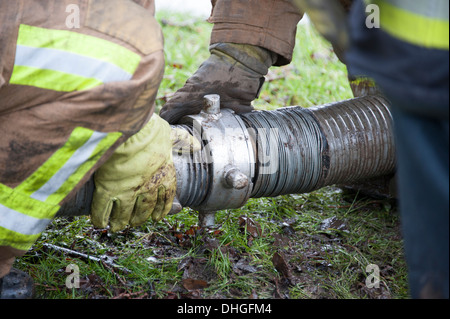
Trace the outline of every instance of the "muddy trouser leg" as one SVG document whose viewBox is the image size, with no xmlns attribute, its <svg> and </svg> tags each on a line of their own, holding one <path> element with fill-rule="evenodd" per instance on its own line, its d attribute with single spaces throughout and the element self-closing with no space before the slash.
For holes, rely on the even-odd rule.
<svg viewBox="0 0 450 319">
<path fill-rule="evenodd" d="M 444 119 L 434 119 L 417 116 L 395 108 L 395 102 L 393 102 L 393 112 L 398 158 L 398 187 L 400 202 L 400 206 L 406 257 L 409 269 L 409 277 L 411 296 L 415 298 L 449 298 L 449 121 Z"/>
<path fill-rule="evenodd" d="M 214 8 L 211 16 L 208 20 L 214 25 L 211 35 L 211 44 L 220 43 L 228 43 L 249 44 L 262 47 L 279 55 L 278 61 L 274 65 L 284 65 L 291 62 L 295 43 L 295 39 L 298 22 L 303 16 L 294 4 L 289 1 L 283 0 L 261 0 L 257 1 L 237 0 L 213 0 Z"/>
</svg>

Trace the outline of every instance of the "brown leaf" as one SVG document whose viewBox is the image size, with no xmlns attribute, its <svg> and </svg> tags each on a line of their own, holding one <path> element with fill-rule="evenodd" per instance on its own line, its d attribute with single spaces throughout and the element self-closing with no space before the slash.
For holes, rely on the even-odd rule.
<svg viewBox="0 0 450 319">
<path fill-rule="evenodd" d="M 275 240 L 273 245 L 276 247 L 283 247 L 288 246 L 290 241 L 288 237 L 280 234 L 274 233 L 273 236 Z"/>
<path fill-rule="evenodd" d="M 217 237 L 221 235 L 222 234 L 222 230 L 214 230 L 212 234 Z"/>
<path fill-rule="evenodd" d="M 233 270 L 236 274 L 241 275 L 247 273 L 253 273 L 257 271 L 257 268 L 253 266 L 250 265 L 248 260 L 242 259 L 241 259 L 233 265 Z"/>
<path fill-rule="evenodd" d="M 273 255 L 272 260 L 272 262 L 278 272 L 280 272 L 284 277 L 289 278 L 291 275 L 290 269 L 288 265 L 282 255 L 281 255 L 277 252 Z"/>
<path fill-rule="evenodd" d="M 178 232 L 173 235 L 179 240 L 183 240 L 184 235 L 182 233 Z"/>
<path fill-rule="evenodd" d="M 245 229 L 248 234 L 255 238 L 261 236 L 262 233 L 261 226 L 251 218 L 244 216 L 240 216 L 239 219 L 239 227 Z"/>
<path fill-rule="evenodd" d="M 193 226 L 187 230 L 185 234 L 189 236 L 193 236 L 196 235 L 197 231 L 201 229 L 201 227 L 196 225 L 194 226 Z"/>
<path fill-rule="evenodd" d="M 203 289 L 208 287 L 208 283 L 207 282 L 203 280 L 200 280 L 189 278 L 185 279 L 182 282 L 184 288 L 190 291 L 193 290 Z"/>
<path fill-rule="evenodd" d="M 179 299 L 177 294 L 173 292 L 167 292 L 167 296 L 163 299 L 171 299 L 169 300 Z"/>
<path fill-rule="evenodd" d="M 273 256 L 272 258 L 272 262 L 278 272 L 285 278 L 291 283 L 289 284 L 295 285 L 297 280 L 296 279 L 293 275 L 291 271 L 290 267 L 284 258 L 280 253 L 276 252 Z"/>
</svg>

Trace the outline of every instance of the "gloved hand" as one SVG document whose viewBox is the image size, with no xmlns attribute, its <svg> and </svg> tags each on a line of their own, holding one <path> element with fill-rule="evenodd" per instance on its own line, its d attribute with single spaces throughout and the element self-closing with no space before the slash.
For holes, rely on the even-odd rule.
<svg viewBox="0 0 450 319">
<path fill-rule="evenodd" d="M 97 170 L 94 176 L 95 187 L 91 211 L 92 222 L 95 227 L 104 228 L 109 224 L 111 232 L 117 232 L 128 226 L 139 226 L 150 218 L 154 221 L 160 221 L 170 212 L 176 192 L 176 174 L 172 158 L 172 152 L 173 146 L 186 149 L 186 145 L 191 145 L 190 149 L 197 150 L 200 146 L 198 141 L 189 134 L 178 129 L 172 129 L 168 123 L 155 114 L 146 125 L 136 134 L 131 137 L 115 151 L 108 161 Z"/>
<path fill-rule="evenodd" d="M 203 96 L 210 94 L 219 94 L 221 98 L 221 107 L 233 109 L 237 113 L 249 112 L 253 110 L 251 103 L 258 95 L 269 68 L 276 62 L 277 54 L 271 52 L 263 48 L 251 45 L 244 44 L 218 43 L 210 47 L 211 56 L 202 64 L 192 77 L 189 78 L 183 88 L 179 89 L 175 94 L 165 105 L 160 112 L 160 116 L 171 124 L 175 124 L 185 115 L 197 114 L 201 111 L 203 104 Z"/>
</svg>

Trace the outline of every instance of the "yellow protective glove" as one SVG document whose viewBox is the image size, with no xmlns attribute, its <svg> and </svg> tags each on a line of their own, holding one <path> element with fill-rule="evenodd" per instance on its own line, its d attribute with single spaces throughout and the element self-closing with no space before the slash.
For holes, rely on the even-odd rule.
<svg viewBox="0 0 450 319">
<path fill-rule="evenodd" d="M 125 229 L 128 225 L 132 227 L 141 225 L 150 218 L 154 221 L 161 221 L 170 212 L 176 193 L 176 172 L 173 164 L 172 155 L 173 146 L 186 149 L 186 145 L 191 145 L 190 150 L 200 148 L 199 142 L 189 134 L 178 129 L 172 129 L 168 123 L 155 114 L 146 126 L 120 146 L 104 165 L 99 168 L 94 175 L 95 187 L 91 211 L 91 218 L 94 226 L 100 228 L 106 228 L 109 224 L 111 233 Z"/>
</svg>

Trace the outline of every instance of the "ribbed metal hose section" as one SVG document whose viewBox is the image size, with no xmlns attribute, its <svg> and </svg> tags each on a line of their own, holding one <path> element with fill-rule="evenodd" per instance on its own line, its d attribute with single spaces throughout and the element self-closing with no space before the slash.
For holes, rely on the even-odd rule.
<svg viewBox="0 0 450 319">
<path fill-rule="evenodd" d="M 177 178 L 177 193 L 178 201 L 181 203 L 183 207 L 196 207 L 200 205 L 207 195 L 211 181 L 214 177 L 210 175 L 210 163 L 206 153 L 207 147 L 203 145 L 202 150 L 194 153 L 190 156 L 184 158 L 190 160 L 188 161 L 176 162 L 183 167 L 176 167 L 177 171 L 183 173 L 181 174 L 187 178 Z M 198 140 L 203 142 L 201 136 L 201 132 L 194 130 L 192 126 L 188 125 L 173 125 L 172 127 L 176 127 L 181 128 L 187 131 Z"/>
<path fill-rule="evenodd" d="M 388 175 L 394 172 L 396 163 L 392 116 L 388 107 L 388 102 L 380 96 L 372 96 L 361 99 L 355 99 L 332 106 L 316 107 L 311 109 L 315 118 L 320 124 L 323 135 L 326 140 L 326 144 L 322 158 L 329 162 L 324 167 L 322 175 L 319 181 L 319 186 L 358 181 L 378 176 Z"/>
<path fill-rule="evenodd" d="M 241 116 L 256 136 L 258 157 L 257 172 L 254 181 L 254 187 L 251 197 L 273 197 L 279 195 L 310 192 L 329 185 L 358 181 L 392 173 L 395 168 L 395 152 L 392 131 L 392 120 L 387 101 L 381 97 L 372 96 L 311 108 L 292 107 L 279 109 L 275 111 L 253 112 Z"/>
</svg>

